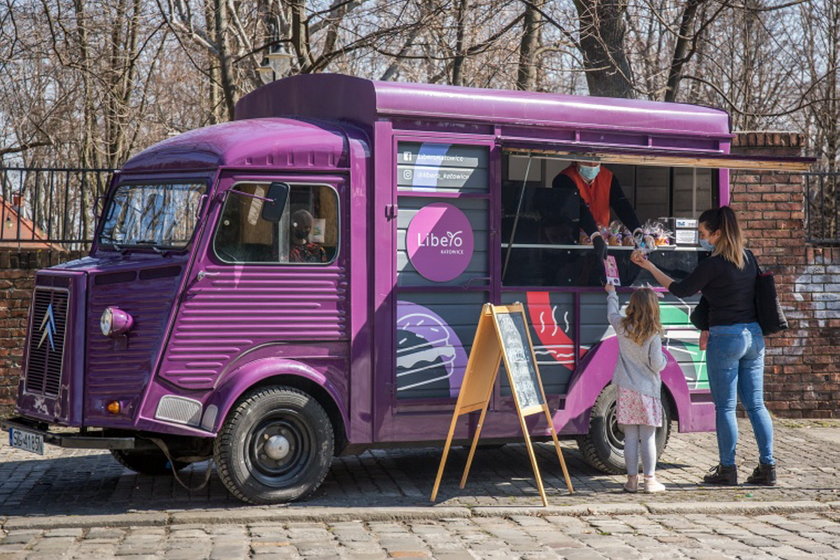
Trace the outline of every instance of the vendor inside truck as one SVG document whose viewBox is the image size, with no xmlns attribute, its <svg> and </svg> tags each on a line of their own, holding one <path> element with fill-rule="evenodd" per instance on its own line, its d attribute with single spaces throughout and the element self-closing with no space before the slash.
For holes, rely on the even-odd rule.
<svg viewBox="0 0 840 560">
<path fill-rule="evenodd" d="M 609 164 L 609 168 L 593 158 L 577 160 L 530 152 L 509 152 L 504 159 L 504 179 L 502 193 L 502 247 L 503 283 L 509 286 L 553 286 L 583 287 L 600 286 L 604 281 L 602 261 L 608 247 L 616 259 L 623 286 L 651 280 L 628 260 L 642 223 L 649 220 L 662 222 L 664 229 L 673 229 L 672 216 L 693 219 L 703 210 L 716 204 L 714 183 L 716 175 L 711 169 Z M 663 265 L 679 276 L 691 270 L 689 260 L 697 259 L 696 246 L 688 243 L 691 253 L 657 255 L 657 261 L 664 259 Z M 590 163 L 598 163 L 600 168 L 589 182 L 583 174 L 594 168 Z M 672 238 L 662 249 L 677 248 Z"/>
<path fill-rule="evenodd" d="M 584 257 L 583 268 L 589 283 L 604 282 L 603 266 L 601 264 L 607 256 L 607 240 L 602 232 L 609 228 L 612 209 L 628 231 L 636 236 L 641 230 L 641 225 L 632 206 L 623 191 L 617 176 L 601 165 L 599 161 L 575 161 L 554 178 L 551 188 L 560 189 L 567 193 L 579 195 L 579 227 L 593 245 L 593 254 L 589 257 Z"/>
</svg>

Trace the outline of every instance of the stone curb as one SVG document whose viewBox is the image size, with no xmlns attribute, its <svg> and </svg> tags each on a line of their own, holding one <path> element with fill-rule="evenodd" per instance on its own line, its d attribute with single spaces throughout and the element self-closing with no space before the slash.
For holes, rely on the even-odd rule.
<svg viewBox="0 0 840 560">
<path fill-rule="evenodd" d="M 361 508 L 331 507 L 297 507 L 262 509 L 247 508 L 234 510 L 175 512 L 170 515 L 170 524 L 252 524 L 264 522 L 288 522 L 351 521 L 355 520 L 370 521 L 437 520 L 445 518 L 467 518 L 471 516 L 470 509 L 465 507 L 447 507 L 397 507 L 393 508 L 383 507 Z"/>
<path fill-rule="evenodd" d="M 170 517 L 166 512 L 154 512 L 150 513 L 132 513 L 109 515 L 42 516 L 32 517 L 16 517 L 6 518 L 1 527 L 6 530 L 40 529 L 73 527 L 77 528 L 89 528 L 106 526 L 111 527 L 146 526 L 162 526 L 167 525 Z"/>
<path fill-rule="evenodd" d="M 707 502 L 685 503 L 653 503 L 647 504 L 647 508 L 651 514 L 689 514 L 693 513 L 710 514 L 764 514 L 787 513 L 819 512 L 832 510 L 830 504 L 816 501 L 795 501 L 791 502 Z"/>
<path fill-rule="evenodd" d="M 319 507 L 246 508 L 231 510 L 174 511 L 95 515 L 18 517 L 0 518 L 0 528 L 7 530 L 147 526 L 248 524 L 296 522 L 391 521 L 427 520 L 432 521 L 450 518 L 491 517 L 516 517 L 521 516 L 544 517 L 565 516 L 565 517 L 686 514 L 745 514 L 749 515 L 822 512 L 840 509 L 840 502 L 799 501 L 795 502 L 710 502 L 614 504 L 602 504 L 563 506 L 498 506 L 452 507 L 447 506 L 394 508 L 384 507 L 357 508 Z"/>
<path fill-rule="evenodd" d="M 546 507 L 534 506 L 529 507 L 523 506 L 478 506 L 472 508 L 472 517 L 500 517 L 533 516 L 541 517 L 558 516 L 579 517 L 599 515 L 645 515 L 650 513 L 644 504 L 632 504 L 616 503 L 614 504 L 599 504 L 564 506 L 550 506 Z"/>
</svg>

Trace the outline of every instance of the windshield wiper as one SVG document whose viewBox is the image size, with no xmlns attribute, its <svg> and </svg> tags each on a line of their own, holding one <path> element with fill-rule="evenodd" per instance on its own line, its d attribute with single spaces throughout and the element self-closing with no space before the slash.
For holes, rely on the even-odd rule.
<svg viewBox="0 0 840 560">
<path fill-rule="evenodd" d="M 105 241 L 117 251 L 122 254 L 128 249 L 126 248 L 116 242 L 113 237 L 109 236 L 105 236 L 101 235 L 100 238 L 100 243 L 103 239 Z"/>
<path fill-rule="evenodd" d="M 151 247 L 157 254 L 164 255 L 171 251 L 165 247 L 167 246 L 159 245 L 155 240 L 139 240 L 134 242 L 134 245 L 138 245 L 147 246 Z"/>
</svg>

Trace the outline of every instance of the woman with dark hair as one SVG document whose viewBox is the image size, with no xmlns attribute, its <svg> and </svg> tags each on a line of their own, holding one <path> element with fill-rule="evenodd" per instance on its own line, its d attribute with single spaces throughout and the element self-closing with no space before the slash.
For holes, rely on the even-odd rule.
<svg viewBox="0 0 840 560">
<path fill-rule="evenodd" d="M 763 383 L 765 346 L 754 303 L 757 266 L 754 256 L 745 249 L 742 234 L 734 211 L 728 206 L 705 211 L 699 218 L 700 245 L 712 255 L 700 262 L 695 270 L 682 281 L 674 281 L 637 251 L 630 257 L 634 263 L 650 272 L 656 280 L 677 297 L 686 297 L 701 291 L 708 308 L 708 331 L 701 332 L 701 349 L 707 340 L 706 355 L 708 376 L 716 415 L 716 429 L 720 461 L 704 478 L 706 483 L 722 485 L 738 485 L 735 455 L 738 433 L 735 410 L 738 396 L 747 411 L 759 450 L 759 464 L 747 480 L 749 484 L 776 485 L 776 472 L 773 451 L 773 428 L 770 416 L 764 404 Z"/>
</svg>

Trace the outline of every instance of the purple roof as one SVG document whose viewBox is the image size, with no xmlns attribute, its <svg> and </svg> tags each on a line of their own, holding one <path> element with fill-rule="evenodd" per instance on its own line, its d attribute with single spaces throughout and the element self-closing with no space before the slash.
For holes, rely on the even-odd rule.
<svg viewBox="0 0 840 560">
<path fill-rule="evenodd" d="M 343 129 L 328 123 L 314 123 L 278 118 L 267 118 L 224 123 L 194 130 L 169 138 L 150 147 L 128 160 L 123 167 L 123 172 L 154 170 L 214 169 L 220 166 L 238 167 L 275 166 L 299 167 L 303 166 L 324 167 L 334 167 L 338 165 L 346 150 L 346 133 Z"/>
<path fill-rule="evenodd" d="M 379 116 L 437 119 L 515 125 L 537 125 L 543 127 L 634 130 L 641 132 L 731 138 L 728 114 L 721 110 L 694 105 L 635 100 L 422 84 L 374 81 L 336 74 L 311 74 L 296 76 L 277 81 L 260 88 L 243 97 L 236 105 L 236 120 L 272 116 L 304 116 L 351 121 L 370 126 Z"/>
<path fill-rule="evenodd" d="M 421 84 L 374 81 L 336 74 L 313 74 L 290 77 L 264 86 L 243 97 L 236 105 L 236 120 L 187 132 L 154 145 L 128 160 L 122 170 L 128 173 L 141 170 L 211 170 L 220 166 L 237 167 L 279 166 L 284 167 L 335 167 L 345 153 L 348 131 L 347 122 L 369 129 L 380 118 L 440 121 L 448 123 L 468 123 L 482 127 L 499 126 L 500 136 L 506 144 L 556 141 L 579 145 L 624 145 L 639 148 L 654 147 L 660 150 L 672 147 L 717 151 L 731 138 L 728 114 L 721 110 L 684 104 Z"/>
</svg>

